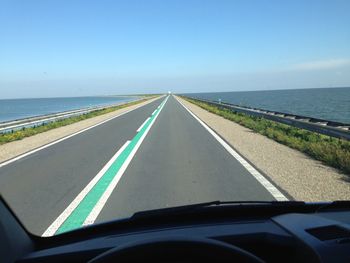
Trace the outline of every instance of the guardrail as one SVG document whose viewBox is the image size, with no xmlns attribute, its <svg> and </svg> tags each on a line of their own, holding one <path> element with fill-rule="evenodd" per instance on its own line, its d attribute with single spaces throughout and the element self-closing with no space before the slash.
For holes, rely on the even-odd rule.
<svg viewBox="0 0 350 263">
<path fill-rule="evenodd" d="M 25 128 L 34 127 L 64 119 L 89 113 L 95 111 L 113 107 L 121 105 L 126 103 L 133 102 L 137 101 L 143 98 L 139 98 L 125 102 L 120 102 L 120 103 L 101 106 L 92 107 L 75 110 L 68 111 L 57 113 L 38 116 L 26 118 L 5 122 L 0 122 L 0 133 L 7 133 Z"/>
<path fill-rule="evenodd" d="M 320 119 L 309 117 L 267 110 L 242 106 L 237 105 L 224 102 L 219 102 L 187 96 L 183 96 L 191 99 L 207 103 L 218 107 L 227 109 L 231 110 L 235 112 L 242 113 L 257 117 L 261 117 L 267 119 L 285 124 L 299 128 L 322 134 L 334 137 L 343 139 L 350 140 L 350 124 L 348 124 Z"/>
</svg>

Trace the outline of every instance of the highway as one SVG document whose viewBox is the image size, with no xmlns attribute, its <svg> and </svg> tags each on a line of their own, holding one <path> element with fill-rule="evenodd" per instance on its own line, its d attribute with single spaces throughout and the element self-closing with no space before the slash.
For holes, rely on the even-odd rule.
<svg viewBox="0 0 350 263">
<path fill-rule="evenodd" d="M 0 166 L 0 191 L 27 229 L 34 234 L 48 236 L 71 230 L 89 224 L 128 217 L 139 211 L 217 200 L 226 201 L 251 201 L 288 200 L 278 188 L 208 127 L 195 116 L 173 96 L 164 96 L 154 101 L 109 121 L 13 161 Z"/>
</svg>

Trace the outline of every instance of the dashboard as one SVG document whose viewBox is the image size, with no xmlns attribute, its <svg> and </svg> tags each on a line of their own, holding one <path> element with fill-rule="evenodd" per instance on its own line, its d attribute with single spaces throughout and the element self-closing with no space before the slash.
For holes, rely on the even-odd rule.
<svg viewBox="0 0 350 263">
<path fill-rule="evenodd" d="M 138 227 L 132 230 L 128 229 L 123 231 L 111 229 L 108 235 L 99 235 L 82 240 L 75 241 L 70 235 L 71 242 L 59 238 L 48 247 L 44 245 L 38 245 L 36 250 L 27 254 L 18 261 L 22 263 L 37 262 L 86 262 L 109 250 L 127 244 L 131 244 L 146 240 L 180 238 L 196 238 L 216 240 L 233 245 L 247 251 L 266 262 L 350 262 L 350 211 L 333 211 L 308 214 L 294 213 L 286 214 L 270 217 L 252 217 L 244 219 L 220 220 L 196 224 L 184 222 L 180 224 L 166 224 L 156 227 Z"/>
</svg>

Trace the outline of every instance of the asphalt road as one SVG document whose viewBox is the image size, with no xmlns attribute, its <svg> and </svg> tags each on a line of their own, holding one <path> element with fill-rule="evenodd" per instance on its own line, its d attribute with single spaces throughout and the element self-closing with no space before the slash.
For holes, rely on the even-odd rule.
<svg viewBox="0 0 350 263">
<path fill-rule="evenodd" d="M 216 200 L 228 201 L 267 200 L 275 200 L 274 196 L 235 158 L 172 96 L 167 99 L 162 98 L 89 130 L 16 161 L 0 168 L 0 191 L 25 226 L 34 234 L 41 235 L 50 228 L 53 235 L 58 228 L 71 219 L 75 228 L 85 220 L 87 214 L 98 211 L 94 218 L 95 223 L 120 218 L 128 217 L 138 211 Z M 97 183 L 73 212 L 66 209 L 118 151 L 124 144 L 125 148 L 100 180 L 110 176 L 110 181 Z M 58 224 L 60 216 L 69 217 Z M 136 131 L 143 123 L 142 130 Z M 131 142 L 125 147 L 127 141 Z M 111 189 L 113 183 L 117 184 Z M 105 198 L 105 202 L 100 201 Z"/>
</svg>

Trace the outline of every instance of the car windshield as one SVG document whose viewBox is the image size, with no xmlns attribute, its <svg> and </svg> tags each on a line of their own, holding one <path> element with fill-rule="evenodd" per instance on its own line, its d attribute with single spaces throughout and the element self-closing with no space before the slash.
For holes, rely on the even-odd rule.
<svg viewBox="0 0 350 263">
<path fill-rule="evenodd" d="M 294 201 L 321 202 L 350 200 L 350 1 L 256 0 L 178 0 L 170 1 L 154 0 L 102 1 L 41 0 L 11 1 L 3 0 L 0 10 L 0 194 L 28 231 L 38 236 L 50 236 L 113 220 L 127 219 L 136 213 L 165 208 L 209 202 L 214 205 L 224 204 L 284 202 Z"/>
</svg>

